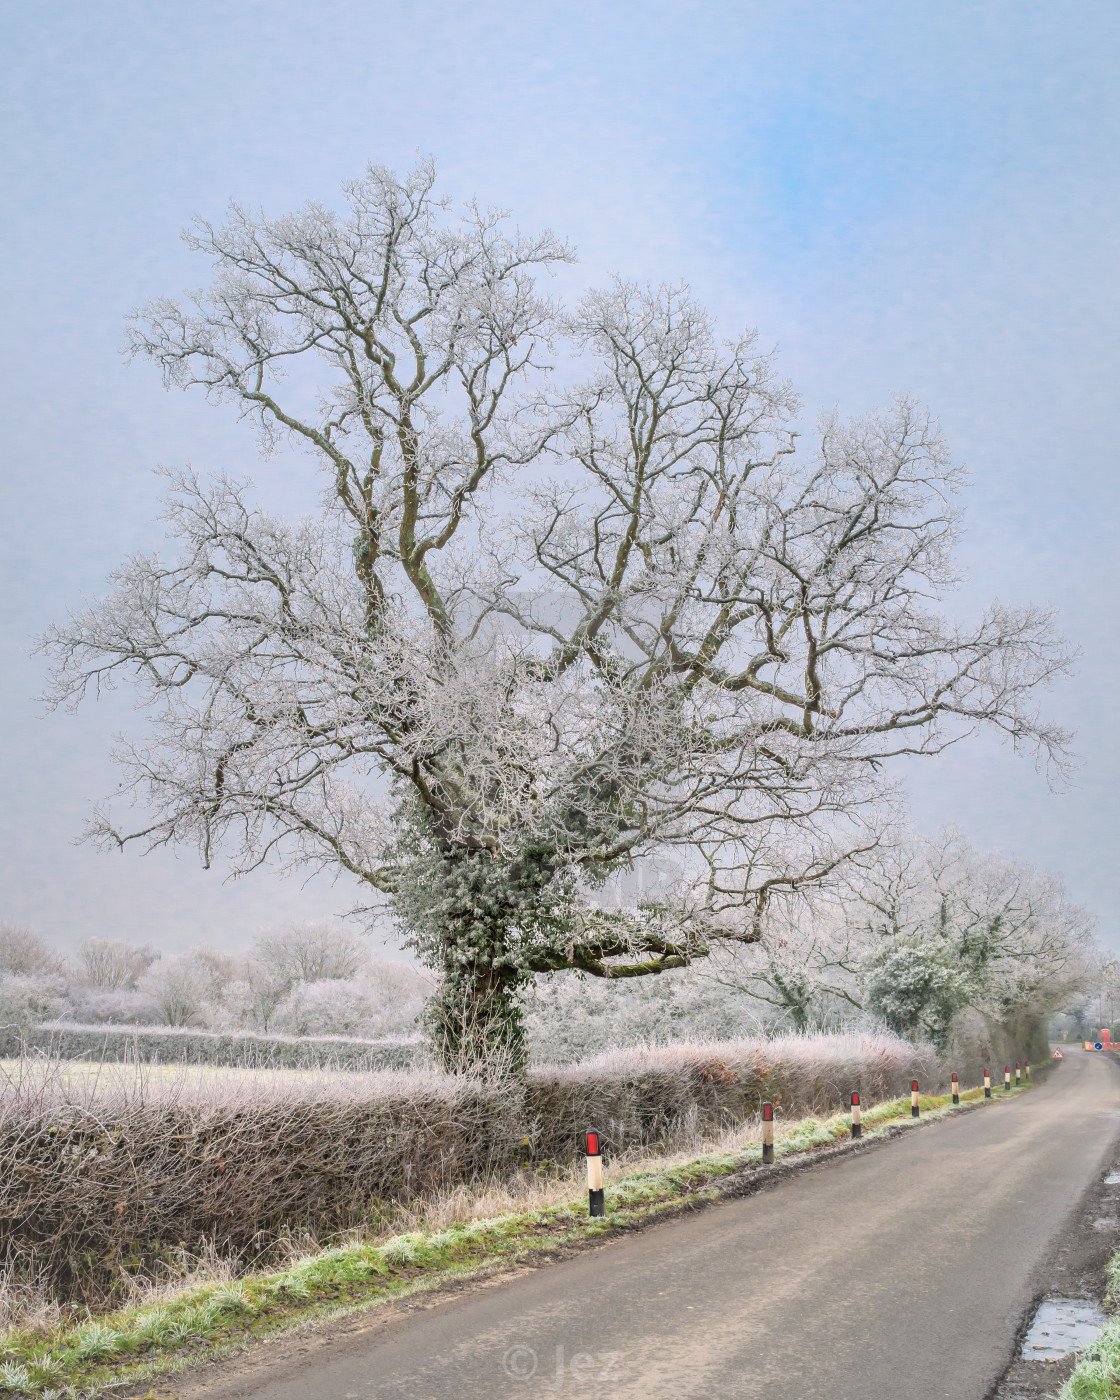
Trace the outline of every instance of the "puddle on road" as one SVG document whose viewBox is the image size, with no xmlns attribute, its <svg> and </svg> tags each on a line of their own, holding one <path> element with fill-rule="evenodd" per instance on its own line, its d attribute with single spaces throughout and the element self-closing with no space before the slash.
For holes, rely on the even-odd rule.
<svg viewBox="0 0 1120 1400">
<path fill-rule="evenodd" d="M 1025 1360 L 1052 1362 L 1061 1360 L 1081 1350 L 1095 1339 L 1105 1322 L 1104 1316 L 1091 1301 L 1051 1298 L 1041 1303 L 1023 1343 L 1021 1354 Z"/>
</svg>

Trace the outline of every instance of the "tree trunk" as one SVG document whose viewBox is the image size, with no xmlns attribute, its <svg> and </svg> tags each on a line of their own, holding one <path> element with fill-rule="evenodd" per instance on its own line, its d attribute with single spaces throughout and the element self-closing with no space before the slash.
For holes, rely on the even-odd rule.
<svg viewBox="0 0 1120 1400">
<path fill-rule="evenodd" d="M 428 1034 L 441 1065 L 450 1072 L 462 1073 L 484 1069 L 489 1073 L 518 1073 L 523 1070 L 527 1054 L 521 1008 L 517 996 L 518 978 L 476 958 L 477 946 L 473 941 L 469 954 L 453 941 L 448 944 L 442 983 L 427 1007 Z"/>
<path fill-rule="evenodd" d="M 420 960 L 441 976 L 440 986 L 430 1002 L 426 1019 L 428 1034 L 441 1065 L 453 1072 L 477 1071 L 519 1073 L 526 1063 L 526 1045 L 518 992 L 531 976 L 525 949 L 540 912 L 540 899 L 554 874 L 545 861 L 528 858 L 511 865 L 483 851 L 471 850 L 434 836 L 423 820 L 414 820 L 411 857 L 392 903 Z"/>
</svg>

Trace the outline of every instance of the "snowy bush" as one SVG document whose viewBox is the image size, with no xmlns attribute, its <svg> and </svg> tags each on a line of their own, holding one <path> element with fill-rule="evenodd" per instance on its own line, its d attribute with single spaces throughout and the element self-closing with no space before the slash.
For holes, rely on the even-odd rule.
<svg viewBox="0 0 1120 1400">
<path fill-rule="evenodd" d="M 143 978 L 139 987 L 155 1004 L 157 1022 L 171 1027 L 184 1027 L 201 1024 L 205 1019 L 204 1012 L 208 999 L 213 993 L 212 979 L 207 968 L 188 955 L 163 962 L 150 969 Z"/>
<path fill-rule="evenodd" d="M 955 1015 L 967 1004 L 972 979 L 953 949 L 940 940 L 927 938 L 891 943 L 871 960 L 866 994 L 869 1007 L 897 1034 L 913 1038 L 926 1037 L 941 1049 L 947 1044 Z"/>
<path fill-rule="evenodd" d="M 289 1035 L 356 1035 L 376 1037 L 413 1034 L 430 987 L 426 981 L 404 966 L 379 962 L 368 964 L 356 978 L 297 982 L 277 1010 L 274 1024 L 276 1030 Z"/>
<path fill-rule="evenodd" d="M 57 978 L 48 976 L 7 976 L 0 979 L 0 1035 L 9 1048 L 40 1021 L 59 1014 L 66 1004 L 63 995 L 63 985 Z"/>
<path fill-rule="evenodd" d="M 274 1025 L 278 1032 L 298 1036 L 340 1034 L 355 1035 L 365 1030 L 374 1013 L 364 986 L 354 981 L 342 979 L 325 979 L 311 982 L 298 982 L 277 1010 Z"/>
<path fill-rule="evenodd" d="M 61 960 L 49 947 L 42 937 L 25 926 L 3 920 L 0 924 L 0 977 L 33 977 L 60 973 L 62 967 Z"/>
<path fill-rule="evenodd" d="M 113 991 L 96 988 L 79 988 L 72 988 L 63 1015 L 66 1020 L 87 1024 L 149 1025 L 157 1021 L 159 1013 L 156 1004 L 151 997 L 139 991 L 123 989 Z"/>
</svg>

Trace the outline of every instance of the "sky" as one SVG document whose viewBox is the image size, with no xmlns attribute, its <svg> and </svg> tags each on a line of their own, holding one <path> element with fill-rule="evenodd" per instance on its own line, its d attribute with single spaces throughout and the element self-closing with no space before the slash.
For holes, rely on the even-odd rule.
<svg viewBox="0 0 1120 1400">
<path fill-rule="evenodd" d="M 306 459 L 256 460 L 253 431 L 196 396 L 164 392 L 154 368 L 122 359 L 123 317 L 145 299 L 205 283 L 208 271 L 177 238 L 193 215 L 219 218 L 229 198 L 279 214 L 312 199 L 330 203 L 370 159 L 403 171 L 420 152 L 436 157 L 448 193 L 510 208 L 524 228 L 548 226 L 577 244 L 581 261 L 558 284 L 567 297 L 617 271 L 643 280 L 688 280 L 729 333 L 753 324 L 804 397 L 808 428 L 821 408 L 860 413 L 903 391 L 928 402 L 972 477 L 961 557 L 969 577 L 952 608 L 967 618 L 991 599 L 1052 604 L 1082 656 L 1046 699 L 1047 712 L 1078 732 L 1079 771 L 1063 793 L 993 739 L 982 739 L 905 774 L 917 827 L 960 826 L 974 841 L 1062 874 L 1074 898 L 1098 916 L 1105 944 L 1120 952 L 1116 695 L 1120 674 L 1116 565 L 1120 9 L 1113 0 L 847 3 L 843 0 L 567 3 L 195 0 L 15 4 L 4 3 L 0 124 L 3 439 L 0 470 L 0 916 L 30 924 L 64 947 L 95 934 L 181 949 L 196 941 L 240 948 L 258 928 L 348 908 L 354 891 L 319 878 L 306 886 L 266 870 L 233 885 L 189 852 L 110 855 L 74 843 L 92 804 L 118 785 L 106 755 L 114 734 L 143 726 L 123 693 L 73 715 L 43 713 L 34 636 L 103 583 L 125 555 L 160 543 L 158 464 L 251 474 L 276 509 L 296 511 L 310 498 Z"/>
</svg>

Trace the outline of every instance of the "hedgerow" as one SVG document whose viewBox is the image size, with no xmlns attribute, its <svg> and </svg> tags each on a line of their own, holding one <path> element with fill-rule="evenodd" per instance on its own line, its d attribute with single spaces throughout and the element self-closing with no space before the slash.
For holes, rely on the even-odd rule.
<svg viewBox="0 0 1120 1400">
<path fill-rule="evenodd" d="M 72 1064 L 53 1059 L 17 1061 L 0 1085 L 0 1264 L 10 1275 L 46 1280 L 55 1298 L 103 1302 L 128 1278 L 181 1251 L 214 1250 L 262 1258 L 271 1244 L 304 1233 L 321 1240 L 378 1226 L 395 1207 L 463 1184 L 559 1167 L 576 1157 L 583 1128 L 597 1126 L 611 1154 L 683 1143 L 747 1120 L 768 1097 L 784 1118 L 838 1110 L 852 1088 L 862 1089 L 865 1104 L 896 1096 L 915 1077 L 929 1093 L 944 1085 L 947 1071 L 931 1051 L 888 1036 L 838 1036 L 700 1043 L 615 1052 L 579 1066 L 539 1067 L 520 1080 L 445 1075 L 437 1071 L 356 1073 L 225 1070 L 118 1064 Z"/>
<path fill-rule="evenodd" d="M 860 1089 L 869 1103 L 899 1095 L 915 1077 L 931 1090 L 947 1081 L 948 1071 L 932 1050 L 885 1034 L 757 1038 L 720 1042 L 682 1042 L 657 1048 L 615 1050 L 575 1065 L 545 1066 L 529 1071 L 525 1085 L 526 1115 L 537 1154 L 567 1160 L 586 1125 L 597 1126 L 609 1148 L 622 1151 L 720 1129 L 757 1114 L 764 1099 L 773 1102 L 780 1116 L 836 1112 L 852 1089 Z"/>
<path fill-rule="evenodd" d="M 0 1053 L 16 1057 L 31 1050 L 65 1060 L 79 1060 L 201 1065 L 242 1068 L 330 1068 L 364 1071 L 423 1067 L 428 1057 L 419 1037 L 370 1040 L 347 1037 L 268 1035 L 247 1031 L 217 1032 L 170 1026 L 84 1025 L 62 1022 L 46 1022 L 26 1031 L 11 1030 L 0 1038 Z"/>
</svg>

